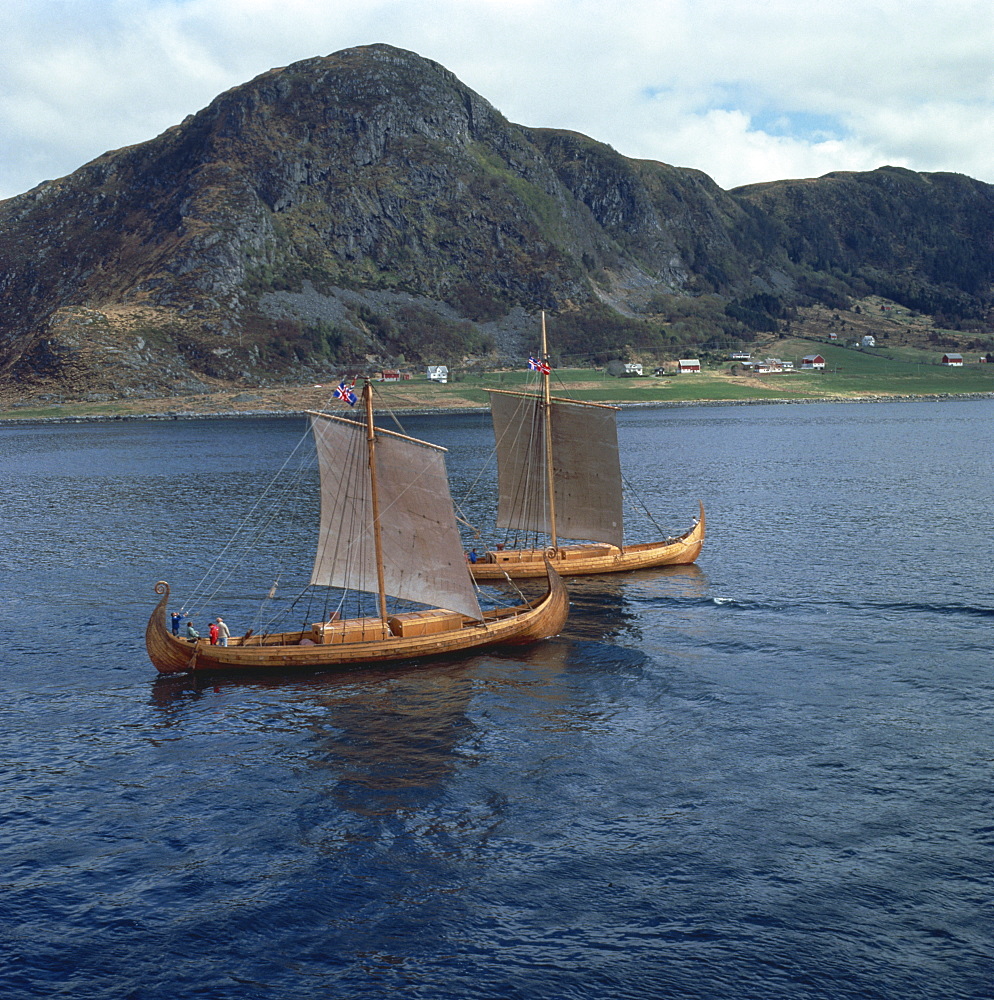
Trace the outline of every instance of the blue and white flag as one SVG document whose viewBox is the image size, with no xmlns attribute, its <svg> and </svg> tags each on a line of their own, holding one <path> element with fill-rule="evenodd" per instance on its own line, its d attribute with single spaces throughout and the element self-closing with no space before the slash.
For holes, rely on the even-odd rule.
<svg viewBox="0 0 994 1000">
<path fill-rule="evenodd" d="M 345 400 L 351 406 L 355 406 L 357 401 L 357 397 L 353 390 L 355 383 L 350 386 L 343 380 L 333 392 L 334 398 Z"/>
</svg>

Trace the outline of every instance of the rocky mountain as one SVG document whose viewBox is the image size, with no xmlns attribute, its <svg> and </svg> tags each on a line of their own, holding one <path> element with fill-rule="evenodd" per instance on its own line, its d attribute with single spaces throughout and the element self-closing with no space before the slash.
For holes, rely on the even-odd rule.
<svg viewBox="0 0 994 1000">
<path fill-rule="evenodd" d="M 689 343 L 740 343 L 814 302 L 842 308 L 852 297 L 879 294 L 963 329 L 991 332 L 994 271 L 994 187 L 959 175 L 919 173 L 893 168 L 722 190 L 702 172 L 626 158 L 602 143 L 576 133 L 516 126 L 439 64 L 386 45 L 372 45 L 275 69 L 216 98 L 208 107 L 146 143 L 107 153 L 71 174 L 0 203 L 0 380 L 15 386 L 56 385 L 65 393 L 177 390 L 209 379 L 257 382 L 344 367 L 519 358 L 533 350 L 538 310 L 557 315 L 557 345 L 564 353 L 593 360 L 644 347 L 678 352 Z"/>
</svg>

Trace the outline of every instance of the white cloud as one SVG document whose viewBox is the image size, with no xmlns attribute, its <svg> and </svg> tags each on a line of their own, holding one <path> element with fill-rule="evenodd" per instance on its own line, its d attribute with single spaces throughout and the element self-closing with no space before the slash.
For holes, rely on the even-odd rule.
<svg viewBox="0 0 994 1000">
<path fill-rule="evenodd" d="M 952 170 L 994 183 L 994 71 L 994 20 L 987 0 L 878 0 L 873 4 L 835 0 L 806 4 L 788 0 L 259 0 L 8 0 L 0 9 L 0 198 L 21 192 L 46 178 L 66 174 L 105 150 L 148 139 L 209 103 L 217 94 L 275 66 L 361 44 L 386 41 L 442 63 L 515 122 L 581 131 L 625 153 L 703 170 L 724 187 L 841 169 L 865 170 L 887 163 L 925 170 Z"/>
</svg>

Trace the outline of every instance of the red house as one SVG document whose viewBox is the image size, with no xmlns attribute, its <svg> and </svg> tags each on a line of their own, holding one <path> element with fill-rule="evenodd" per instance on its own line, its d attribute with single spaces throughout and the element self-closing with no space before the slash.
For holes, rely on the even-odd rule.
<svg viewBox="0 0 994 1000">
<path fill-rule="evenodd" d="M 962 355 L 958 353 L 949 353 L 943 355 L 941 364 L 948 366 L 963 366 L 964 362 Z"/>
<path fill-rule="evenodd" d="M 810 370 L 817 369 L 824 369 L 826 364 L 825 359 L 819 354 L 805 356 L 802 360 L 801 364 L 801 368 Z"/>
</svg>

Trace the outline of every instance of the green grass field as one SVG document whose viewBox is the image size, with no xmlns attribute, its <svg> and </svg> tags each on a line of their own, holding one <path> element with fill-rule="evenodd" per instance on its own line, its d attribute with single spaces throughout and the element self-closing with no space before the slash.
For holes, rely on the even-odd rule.
<svg viewBox="0 0 994 1000">
<path fill-rule="evenodd" d="M 731 375 L 732 362 L 706 370 L 700 375 L 690 374 L 668 377 L 614 378 L 601 371 L 570 369 L 554 372 L 552 392 L 596 402 L 676 402 L 849 397 L 853 396 L 966 394 L 994 392 L 994 365 L 973 363 L 957 369 L 913 360 L 892 360 L 870 350 L 855 350 L 826 345 L 813 350 L 810 341 L 785 342 L 779 355 L 786 358 L 819 352 L 826 360 L 825 371 L 795 371 L 791 374 L 744 377 Z M 487 396 L 483 388 L 516 388 L 535 383 L 530 373 L 504 373 L 500 376 L 470 377 L 446 387 L 484 405 Z"/>
<path fill-rule="evenodd" d="M 994 393 L 994 364 L 972 362 L 961 368 L 948 368 L 934 363 L 941 354 L 907 351 L 907 359 L 888 358 L 873 350 L 856 350 L 799 340 L 784 340 L 770 354 L 797 361 L 806 354 L 819 353 L 826 359 L 826 371 L 796 371 L 790 375 L 732 376 L 730 361 L 707 369 L 702 373 L 666 377 L 616 378 L 599 369 L 564 369 L 553 372 L 552 392 L 556 395 L 603 403 L 641 403 L 787 400 Z M 523 370 L 456 375 L 446 386 L 419 377 L 400 383 L 378 386 L 386 404 L 397 409 L 426 409 L 488 405 L 487 389 L 536 389 L 537 375 Z M 208 414 L 243 409 L 229 402 L 241 390 L 235 389 L 199 397 L 175 397 L 152 406 L 152 401 L 68 402 L 60 406 L 20 407 L 0 413 L 0 419 L 33 420 L 51 418 L 128 416 L 156 412 L 191 412 Z M 281 386 L 257 391 L 264 398 L 247 408 L 259 411 L 296 411 L 321 405 L 324 395 L 307 386 Z"/>
</svg>

